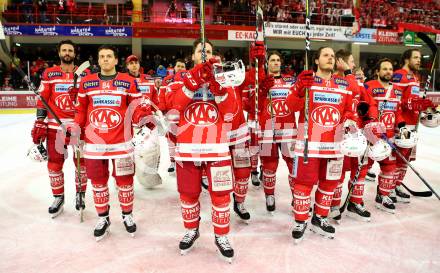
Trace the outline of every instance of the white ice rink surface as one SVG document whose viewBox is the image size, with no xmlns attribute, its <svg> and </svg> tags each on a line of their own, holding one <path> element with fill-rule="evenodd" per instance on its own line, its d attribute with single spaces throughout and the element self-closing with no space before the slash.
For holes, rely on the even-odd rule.
<svg viewBox="0 0 440 273">
<path fill-rule="evenodd" d="M 336 239 L 329 240 L 307 231 L 304 241 L 295 246 L 291 237 L 292 219 L 290 208 L 291 195 L 287 180 L 287 167 L 281 162 L 277 176 L 276 200 L 277 210 L 273 216 L 266 214 L 263 191 L 250 185 L 246 204 L 251 214 L 251 221 L 248 226 L 238 221 L 236 215 L 231 213 L 231 229 L 230 238 L 236 254 L 234 262 L 230 265 L 219 259 L 216 251 L 210 217 L 209 195 L 203 193 L 201 197 L 202 211 L 201 236 L 192 252 L 182 257 L 178 250 L 178 243 L 184 233 L 175 179 L 165 171 L 169 164 L 165 140 L 162 144 L 161 174 L 165 183 L 154 190 L 146 190 L 136 183 L 134 213 L 138 229 L 135 238 L 130 238 L 123 227 L 115 189 L 111 185 L 111 235 L 97 244 L 92 234 L 97 219 L 89 184 L 86 200 L 85 220 L 82 224 L 74 207 L 74 166 L 71 158 L 66 162 L 65 177 L 66 201 L 63 214 L 52 220 L 46 211 L 52 200 L 49 181 L 45 164 L 32 162 L 24 156 L 31 143 L 30 132 L 35 115 L 25 114 L 20 115 L 0 115 L 0 273 L 17 272 L 174 272 L 334 272 L 440 272 L 440 201 L 435 198 L 411 198 L 411 204 L 397 204 L 396 215 L 391 215 L 374 208 L 375 184 L 367 183 L 365 200 L 367 208 L 372 212 L 372 222 L 364 223 L 344 217 L 341 225 L 336 226 Z M 440 128 L 432 129 L 421 127 L 418 149 L 418 160 L 413 164 L 436 190 L 440 193 Z M 428 190 L 410 170 L 405 182 L 412 190 Z M 344 195 L 348 191 L 344 185 Z"/>
</svg>

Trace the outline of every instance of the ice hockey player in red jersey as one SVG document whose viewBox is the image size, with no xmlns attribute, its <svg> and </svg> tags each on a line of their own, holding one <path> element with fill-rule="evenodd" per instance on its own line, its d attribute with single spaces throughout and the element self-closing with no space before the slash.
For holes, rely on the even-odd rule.
<svg viewBox="0 0 440 273">
<path fill-rule="evenodd" d="M 330 208 L 334 190 L 338 184 L 342 172 L 343 156 L 340 151 L 340 144 L 344 130 L 344 124 L 353 123 L 352 100 L 352 92 L 349 88 L 349 82 L 344 78 L 332 74 L 335 63 L 335 53 L 331 47 L 321 47 L 313 58 L 314 71 L 306 70 L 301 73 L 292 89 L 292 93 L 287 97 L 286 102 L 291 112 L 300 111 L 297 139 L 295 145 L 295 157 L 293 169 L 294 213 L 295 223 L 293 228 L 292 235 L 296 243 L 302 240 L 306 228 L 311 200 L 311 192 L 313 187 L 317 182 L 318 186 L 315 196 L 315 202 L 314 211 L 311 223 L 314 231 L 328 238 L 334 238 L 335 229 L 330 224 L 327 217 Z M 304 151 L 305 141 L 304 137 L 305 115 L 305 95 L 308 90 L 308 162 L 304 163 Z"/>
<path fill-rule="evenodd" d="M 47 139 L 48 164 L 47 165 L 52 192 L 55 199 L 48 210 L 53 219 L 63 211 L 64 199 L 64 176 L 63 167 L 67 154 L 67 145 L 75 144 L 79 144 L 69 137 L 65 136 L 52 114 L 46 109 L 41 101 L 37 101 L 37 117 L 32 130 L 32 136 L 34 144 L 38 144 Z M 74 82 L 74 73 L 76 69 L 74 62 L 76 55 L 75 44 L 69 40 L 64 40 L 59 43 L 57 47 L 61 65 L 48 68 L 44 71 L 39 89 L 40 94 L 64 125 L 73 121 L 74 115 L 74 105 L 68 93 Z M 85 208 L 84 198 L 87 182 L 86 172 L 83 158 L 81 159 L 80 170 L 81 174 L 79 179 L 77 172 L 75 172 L 76 188 L 76 209 Z M 81 179 L 81 189 L 79 189 L 78 180 Z M 82 196 L 82 203 L 80 203 L 80 193 Z M 76 165 L 76 159 L 74 154 L 73 158 Z"/>
<path fill-rule="evenodd" d="M 342 175 L 339 184 L 334 193 L 331 208 L 331 216 L 339 223 L 341 216 L 339 212 L 342 194 L 342 188 L 346 172 L 350 170 L 350 179 L 348 185 L 349 190 L 351 187 L 358 169 L 359 164 L 363 164 L 361 170 L 351 193 L 349 202 L 347 206 L 347 215 L 364 221 L 370 221 L 370 212 L 366 210 L 363 200 L 364 188 L 364 182 L 367 170 L 367 157 L 364 157 L 364 162 L 358 161 L 364 155 L 364 151 L 360 151 L 362 156 L 356 155 L 344 156 L 344 161 Z M 353 101 L 352 109 L 357 128 L 363 128 L 366 123 L 377 122 L 377 104 L 371 95 L 365 92 L 362 81 L 357 80 L 353 72 L 356 66 L 351 52 L 343 49 L 336 52 L 336 72 L 338 76 L 343 77 L 349 82 L 350 86 L 349 90 L 353 91 L 352 97 Z M 359 143 L 359 147 L 363 146 Z"/>
<path fill-rule="evenodd" d="M 137 84 L 134 78 L 125 73 L 117 73 L 115 67 L 118 62 L 116 49 L 111 46 L 103 45 L 98 50 L 98 61 L 100 68 L 100 72 L 83 78 L 81 82 L 78 96 L 77 111 L 75 118 L 75 124 L 83 129 L 85 142 L 84 154 L 88 178 L 91 180 L 95 205 L 99 218 L 94 230 L 95 239 L 100 241 L 107 233 L 110 225 L 109 212 L 109 191 L 108 187 L 109 171 L 109 160 L 113 166 L 112 175 L 115 179 L 118 187 L 118 197 L 122 212 L 122 219 L 127 232 L 133 235 L 136 230 L 136 225 L 132 214 L 134 197 L 133 182 L 134 168 L 132 138 L 132 122 L 137 123 L 142 118 L 152 113 L 148 106 L 139 106 L 142 95 L 138 89 Z M 79 131 L 73 126 L 72 131 Z"/>
<path fill-rule="evenodd" d="M 229 208 L 230 200 L 230 193 L 233 188 L 233 177 L 227 132 L 231 129 L 231 122 L 237 110 L 237 104 L 233 88 L 223 88 L 215 81 L 213 73 L 214 65 L 217 61 L 212 56 L 212 44 L 208 40 L 203 48 L 200 39 L 194 42 L 192 58 L 195 66 L 186 73 L 182 82 L 169 86 L 175 90 L 169 93 L 173 95 L 172 102 L 172 109 L 168 110 L 180 114 L 177 128 L 176 165 L 177 184 L 181 202 L 183 220 L 186 233 L 179 245 L 182 254 L 188 252 L 192 247 L 195 241 L 199 236 L 200 210 L 199 198 L 201 191 L 202 169 L 205 169 L 208 177 L 208 190 L 210 194 L 212 206 L 212 222 L 214 227 L 215 243 L 224 258 L 231 261 L 234 255 L 234 251 L 231 246 L 227 237 L 229 232 L 230 212 Z M 201 61 L 204 47 L 206 54 L 206 62 Z"/>
<path fill-rule="evenodd" d="M 420 91 L 420 82 L 417 74 L 420 68 L 421 62 L 421 52 L 417 49 L 409 49 L 404 52 L 402 56 L 402 68 L 395 71 L 392 80 L 393 83 L 399 87 L 402 91 L 401 95 L 402 115 L 409 130 L 415 130 L 416 126 L 419 122 L 418 117 L 420 111 L 424 111 L 428 108 L 434 106 L 431 101 L 432 100 L 422 98 Z M 407 165 L 400 157 L 396 157 L 396 188 L 391 194 L 393 201 L 397 201 L 405 203 L 410 203 L 410 195 L 403 191 L 403 187 L 401 185 L 405 177 L 407 170 Z M 405 148 L 399 147 L 400 153 L 409 161 L 415 160 L 416 156 L 416 147 L 410 148 Z"/>
<path fill-rule="evenodd" d="M 268 53 L 268 70 L 265 74 L 263 66 L 259 69 L 259 82 L 260 82 L 258 98 L 259 117 L 259 124 L 261 131 L 259 138 L 260 148 L 260 156 L 262 167 L 262 174 L 266 203 L 266 208 L 268 212 L 273 213 L 276 207 L 275 200 L 276 173 L 279 161 L 279 150 L 289 170 L 289 183 L 293 192 L 292 178 L 293 148 L 297 132 L 296 126 L 295 115 L 290 111 L 285 102 L 295 78 L 281 74 L 281 67 L 282 57 L 279 52 L 274 51 Z M 255 97 L 250 99 L 254 101 Z"/>
<path fill-rule="evenodd" d="M 166 110 L 166 101 L 165 99 L 167 86 L 175 81 L 180 77 L 176 75 L 181 71 L 186 71 L 186 65 L 183 59 L 177 59 L 174 68 L 174 73 L 167 76 L 163 79 L 162 84 L 159 90 L 159 108 L 162 112 Z M 168 144 L 170 159 L 171 163 L 168 169 L 168 173 L 175 173 L 175 161 L 174 156 L 175 154 L 176 136 L 169 131 L 166 136 L 167 136 Z"/>
<path fill-rule="evenodd" d="M 384 124 L 386 131 L 385 135 L 388 139 L 393 140 L 395 136 L 395 132 L 396 128 L 404 128 L 405 122 L 402 113 L 400 99 L 399 97 L 401 92 L 398 87 L 391 82 L 393 71 L 392 61 L 389 59 L 382 59 L 378 61 L 375 71 L 377 79 L 365 83 L 365 88 L 367 93 L 371 94 L 378 104 L 378 120 Z M 396 184 L 395 184 L 396 156 L 394 152 L 391 155 L 383 159 L 376 159 L 379 163 L 381 171 L 378 177 L 378 183 L 376 199 L 376 207 L 390 213 L 394 213 L 395 209 L 394 203 L 390 197 L 391 192 L 395 189 Z M 370 159 L 369 166 L 374 162 Z M 381 137 L 379 134 L 378 139 Z"/>
</svg>

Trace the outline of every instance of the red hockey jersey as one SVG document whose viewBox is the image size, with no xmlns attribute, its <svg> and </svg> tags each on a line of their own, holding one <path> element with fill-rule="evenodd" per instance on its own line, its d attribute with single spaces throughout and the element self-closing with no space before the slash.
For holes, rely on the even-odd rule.
<svg viewBox="0 0 440 273">
<path fill-rule="evenodd" d="M 390 85 L 390 88 L 385 89 L 381 83 L 377 80 L 373 80 L 365 83 L 366 92 L 370 94 L 377 101 L 378 107 L 378 120 L 384 123 L 386 130 L 386 134 L 388 138 L 393 139 L 395 134 L 395 129 L 399 123 L 404 121 L 402 114 L 400 99 L 400 89 L 395 86 L 394 84 Z"/>
<path fill-rule="evenodd" d="M 409 110 L 408 104 L 411 98 L 417 98 L 421 97 L 420 94 L 420 83 L 416 76 L 412 73 L 411 73 L 404 69 L 400 69 L 394 72 L 392 82 L 399 88 L 401 93 L 398 97 L 401 99 L 402 113 L 403 118 L 407 125 L 416 125 L 418 122 L 418 117 L 419 111 Z"/>
<path fill-rule="evenodd" d="M 186 89 L 182 82 L 176 82 L 168 86 L 170 90 L 166 93 L 172 101 L 172 106 L 169 112 L 177 112 L 179 115 L 179 119 L 176 132 L 177 136 L 176 152 L 175 159 L 178 161 L 217 161 L 230 159 L 229 144 L 229 138 L 227 134 L 232 128 L 232 120 L 237 111 L 237 103 L 233 88 L 227 88 L 227 95 L 223 96 L 223 101 L 218 101 L 219 97 L 214 97 L 209 90 L 208 83 L 194 93 Z M 208 92 L 208 97 L 207 101 L 203 101 L 203 93 Z"/>
<path fill-rule="evenodd" d="M 131 142 L 132 136 L 132 115 L 135 109 L 139 104 L 142 95 L 139 90 L 135 79 L 127 74 L 123 73 L 118 73 L 115 78 L 108 80 L 101 80 L 98 74 L 93 74 L 85 77 L 81 80 L 78 97 L 77 112 L 75 116 L 75 122 L 79 124 L 81 128 L 85 128 L 85 138 L 84 157 L 95 159 L 106 159 L 127 157 L 133 153 L 133 147 Z"/>
<path fill-rule="evenodd" d="M 153 79 L 150 75 L 144 74 L 140 74 L 140 76 L 135 78 L 137 79 L 136 80 L 138 87 L 144 98 L 147 98 L 157 106 L 158 106 L 159 103 L 158 98 L 158 92 L 154 82 L 154 77 Z"/>
<path fill-rule="evenodd" d="M 309 110 L 308 119 L 309 125 L 308 129 L 309 145 L 309 157 L 331 158 L 344 157 L 340 150 L 340 143 L 342 140 L 343 128 L 343 123 L 348 119 L 355 119 L 352 109 L 352 90 L 349 90 L 349 82 L 345 79 L 341 77 L 333 75 L 329 81 L 316 76 L 313 84 L 309 91 Z M 287 98 L 286 103 L 291 112 L 300 111 L 297 140 L 295 144 L 295 154 L 299 156 L 303 156 L 304 144 L 304 120 L 305 115 L 304 110 L 305 99 L 298 97 L 298 92 L 299 84 L 295 84 L 292 88 L 292 92 Z"/>
<path fill-rule="evenodd" d="M 291 112 L 289 108 L 286 104 L 286 99 L 291 92 L 290 89 L 295 82 L 295 78 L 288 76 L 275 77 L 275 84 L 269 91 L 271 95 L 272 104 L 268 94 L 266 98 L 263 98 L 260 94 L 258 109 L 259 107 L 259 124 L 261 131 L 259 138 L 260 143 L 267 143 L 294 142 L 297 135 L 297 129 L 295 117 L 295 114 Z"/>
<path fill-rule="evenodd" d="M 68 73 L 63 72 L 60 66 L 55 66 L 46 69 L 43 73 L 41 83 L 38 90 L 41 96 L 45 99 L 49 106 L 63 123 L 68 123 L 72 122 L 75 114 L 74 104 L 72 102 L 68 93 L 69 88 L 73 85 L 74 77 L 74 72 Z M 61 129 L 52 114 L 48 111 L 47 121 L 48 119 L 48 127 L 54 129 Z M 42 102 L 38 99 L 37 104 L 37 108 L 45 109 L 45 108 Z M 83 77 L 90 73 L 88 69 L 80 76 Z"/>
</svg>

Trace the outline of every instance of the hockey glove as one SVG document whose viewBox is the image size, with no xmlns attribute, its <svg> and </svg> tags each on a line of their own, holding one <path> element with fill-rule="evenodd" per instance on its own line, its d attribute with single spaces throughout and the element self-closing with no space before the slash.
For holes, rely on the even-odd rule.
<svg viewBox="0 0 440 273">
<path fill-rule="evenodd" d="M 195 92 L 196 91 L 200 88 L 202 84 L 210 81 L 214 79 L 213 70 L 213 64 L 218 62 L 215 58 L 211 58 L 211 59 L 204 63 L 196 65 L 196 66 L 187 73 L 186 74 L 183 80 L 185 87 L 191 91 Z"/>
<path fill-rule="evenodd" d="M 428 108 L 430 107 L 434 107 L 434 105 L 431 100 L 427 99 L 419 98 L 410 98 L 408 101 L 408 108 L 409 110 L 418 111 L 424 111 Z"/>
<path fill-rule="evenodd" d="M 311 70 L 304 70 L 298 75 L 297 82 L 298 97 L 302 98 L 303 96 L 304 98 L 305 94 L 306 89 L 310 89 L 314 82 L 314 72 Z"/>
<path fill-rule="evenodd" d="M 375 120 L 371 120 L 371 121 L 367 123 L 364 127 L 364 134 L 368 141 L 373 144 L 375 143 L 382 138 L 382 135 L 386 133 L 386 128 L 384 124 Z"/>
<path fill-rule="evenodd" d="M 48 126 L 47 123 L 41 120 L 37 120 L 34 122 L 34 126 L 31 132 L 32 139 L 34 144 L 39 144 L 46 139 L 47 135 Z"/>
<path fill-rule="evenodd" d="M 368 115 L 369 108 L 369 104 L 366 102 L 363 101 L 359 102 L 357 106 L 357 110 L 358 116 L 362 118 L 366 117 L 367 113 Z"/>
<path fill-rule="evenodd" d="M 70 88 L 69 86 L 68 93 L 72 103 L 75 104 L 76 102 L 77 97 L 78 93 L 78 88 L 71 86 Z"/>
<path fill-rule="evenodd" d="M 251 45 L 250 52 L 250 59 L 253 60 L 258 59 L 259 65 L 263 65 L 265 61 L 265 58 L 266 50 L 263 42 L 259 41 L 260 42 L 255 42 L 255 43 Z"/>
</svg>

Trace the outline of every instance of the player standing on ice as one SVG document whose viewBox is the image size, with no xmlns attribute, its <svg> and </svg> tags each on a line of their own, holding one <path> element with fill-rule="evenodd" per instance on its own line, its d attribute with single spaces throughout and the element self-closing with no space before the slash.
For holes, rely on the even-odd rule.
<svg viewBox="0 0 440 273">
<path fill-rule="evenodd" d="M 287 97 L 286 102 L 292 112 L 300 111 L 298 136 L 295 146 L 295 154 L 293 170 L 294 212 L 295 223 L 293 228 L 292 235 L 296 243 L 302 240 L 306 228 L 311 201 L 311 192 L 313 187 L 317 182 L 318 188 L 315 194 L 315 203 L 314 212 L 311 223 L 314 231 L 329 238 L 334 238 L 335 229 L 330 224 L 327 217 L 330 208 L 334 190 L 338 184 L 342 172 L 343 156 L 340 151 L 340 144 L 345 124 L 353 124 L 352 99 L 352 91 L 348 90 L 349 86 L 348 81 L 341 77 L 332 74 L 335 64 L 335 53 L 331 47 L 320 47 L 313 59 L 314 71 L 306 70 L 301 73 L 292 89 L 292 93 Z M 304 132 L 305 118 L 304 113 L 306 92 L 310 93 L 308 102 L 309 112 L 308 123 L 309 121 L 308 133 L 309 141 L 308 162 L 304 164 Z"/>
<path fill-rule="evenodd" d="M 162 180 L 158 172 L 160 157 L 160 149 L 158 128 L 156 128 L 156 124 L 160 125 L 160 122 L 156 123 L 152 118 L 154 117 L 149 115 L 150 120 L 139 120 L 140 124 L 134 124 L 135 128 L 135 137 L 134 141 L 135 147 L 135 164 L 136 168 L 135 172 L 138 182 L 149 189 L 161 184 Z M 141 104 L 154 104 L 158 108 L 158 92 L 153 78 L 149 75 L 140 73 L 140 65 L 138 57 L 135 55 L 131 55 L 126 58 L 126 65 L 129 75 L 135 78 L 139 89 L 143 96 Z"/>
<path fill-rule="evenodd" d="M 377 101 L 379 114 L 379 121 L 384 124 L 386 131 L 385 136 L 392 141 L 395 137 L 395 130 L 400 128 L 405 129 L 405 121 L 402 115 L 401 105 L 399 96 L 401 92 L 397 86 L 391 82 L 393 71 L 392 61 L 389 59 L 380 59 L 377 64 L 375 71 L 377 79 L 365 83 L 366 92 L 370 94 Z M 379 163 L 381 171 L 378 177 L 378 183 L 376 199 L 376 207 L 390 213 L 394 213 L 395 209 L 394 203 L 390 197 L 391 193 L 396 187 L 395 177 L 396 165 L 396 156 L 394 152 L 391 155 L 381 159 L 376 157 L 375 161 Z M 376 141 L 381 141 L 382 136 L 380 134 L 376 136 Z M 369 160 L 369 167 L 373 164 L 373 160 Z M 368 137 L 371 143 L 375 144 L 375 142 L 371 141 L 372 137 Z M 372 153 L 369 154 L 371 158 Z"/>
<path fill-rule="evenodd" d="M 48 165 L 47 165 L 52 192 L 54 200 L 48 211 L 53 219 L 63 211 L 64 199 L 64 175 L 63 168 L 65 160 L 67 156 L 67 145 L 77 145 L 76 139 L 65 137 L 60 126 L 50 112 L 47 111 L 41 101 L 37 101 L 37 117 L 32 130 L 32 137 L 34 144 L 40 144 L 47 138 Z M 46 100 L 50 107 L 59 118 L 65 124 L 72 122 L 74 117 L 74 105 L 68 92 L 74 82 L 74 73 L 77 68 L 74 64 L 76 55 L 75 44 L 69 40 L 64 40 L 59 43 L 57 47 L 58 53 L 60 60 L 60 65 L 48 68 L 43 72 L 41 84 L 39 88 L 40 95 Z M 84 209 L 86 205 L 84 204 L 87 181 L 84 159 L 80 159 L 80 169 L 81 189 L 79 189 L 78 173 L 75 171 L 76 189 L 76 210 Z M 80 193 L 82 196 L 82 204 L 79 197 Z M 76 154 L 73 158 L 76 165 Z M 83 76 L 87 73 L 83 73 Z"/>
<path fill-rule="evenodd" d="M 224 258 L 231 262 L 234 252 L 227 237 L 229 232 L 230 212 L 229 208 L 230 196 L 233 186 L 231 157 L 229 149 L 229 140 L 227 134 L 231 127 L 230 123 L 237 110 L 237 104 L 233 89 L 221 87 L 214 79 L 213 65 L 217 62 L 212 56 L 213 49 L 211 43 L 207 40 L 203 48 L 200 38 L 194 42 L 192 59 L 195 66 L 185 74 L 182 82 L 168 86 L 174 90 L 166 93 L 173 96 L 168 98 L 172 101 L 173 112 L 177 110 L 180 115 L 177 128 L 176 165 L 177 184 L 182 208 L 182 215 L 186 232 L 179 245 L 182 255 L 189 251 L 199 236 L 200 210 L 199 198 L 201 191 L 202 169 L 205 169 L 208 177 L 208 190 L 210 194 L 212 206 L 212 222 L 214 227 L 215 243 Z M 206 62 L 202 62 L 202 49 L 206 50 Z"/>
<path fill-rule="evenodd" d="M 358 160 L 363 156 L 365 150 L 360 149 L 361 143 L 356 144 L 356 140 L 366 142 L 365 138 L 362 136 L 351 139 L 346 138 L 346 142 L 354 140 L 352 143 L 358 147 L 346 147 L 349 148 L 359 148 L 356 152 L 355 149 L 347 150 L 351 153 L 359 152 L 361 154 L 348 155 L 344 156 L 343 170 L 339 184 L 334 193 L 331 208 L 331 213 L 334 219 L 339 223 L 341 216 L 339 212 L 342 194 L 342 188 L 346 172 L 350 170 L 350 180 L 347 187 L 350 189 L 356 175 L 359 164 L 363 164 L 362 168 L 358 176 L 355 184 L 350 195 L 350 199 L 347 208 L 347 215 L 365 221 L 370 221 L 370 212 L 366 210 L 363 200 L 364 188 L 364 182 L 367 170 L 366 156 L 363 163 Z M 370 93 L 366 93 L 362 83 L 358 81 L 352 73 L 356 66 L 351 52 L 342 49 L 336 52 L 336 75 L 343 77 L 349 82 L 350 86 L 349 90 L 353 91 L 352 97 L 353 101 L 352 109 L 356 123 L 357 128 L 363 128 L 366 123 L 377 122 L 377 104 Z"/>
<path fill-rule="evenodd" d="M 110 225 L 109 212 L 109 191 L 108 187 L 109 171 L 109 160 L 113 166 L 113 171 L 112 175 L 115 179 L 118 187 L 118 198 L 121 206 L 123 223 L 128 233 L 134 235 L 136 228 L 132 213 L 134 200 L 133 183 L 134 168 L 132 138 L 132 117 L 134 123 L 138 123 L 140 119 L 151 114 L 150 106 L 138 106 L 142 95 L 138 89 L 135 79 L 127 74 L 117 72 L 115 68 L 118 62 L 117 50 L 112 46 L 104 45 L 98 49 L 98 61 L 100 68 L 100 72 L 83 78 L 81 82 L 78 97 L 77 112 L 75 116 L 75 124 L 71 131 L 78 133 L 78 126 L 85 131 L 85 141 L 84 154 L 88 177 L 92 184 L 95 205 L 99 218 L 94 230 L 94 235 L 97 241 L 101 240 L 107 233 Z"/>
<path fill-rule="evenodd" d="M 420 82 L 417 77 L 417 74 L 420 68 L 421 62 L 421 52 L 417 49 L 409 49 L 404 52 L 402 56 L 402 68 L 394 72 L 392 82 L 402 90 L 401 98 L 402 114 L 403 118 L 406 122 L 406 126 L 410 131 L 414 131 L 418 122 L 419 111 L 425 111 L 430 107 L 434 107 L 434 106 L 431 100 L 422 98 L 420 92 Z M 396 162 L 396 188 L 391 194 L 391 198 L 395 201 L 406 203 L 410 203 L 410 195 L 404 192 L 401 185 L 406 174 L 408 166 L 400 157 L 397 157 Z M 412 161 L 416 159 L 416 147 L 410 148 L 398 147 L 400 152 L 408 161 Z"/>
<path fill-rule="evenodd" d="M 264 62 L 259 70 L 259 82 L 260 82 L 258 98 L 259 114 L 259 125 L 261 129 L 261 133 L 259 141 L 260 145 L 260 158 L 262 166 L 262 174 L 266 203 L 266 208 L 269 213 L 275 212 L 275 197 L 276 173 L 279 161 L 279 154 L 278 150 L 280 150 L 283 158 L 287 165 L 289 172 L 288 180 L 293 194 L 292 173 L 293 149 L 297 133 L 295 114 L 290 111 L 285 102 L 286 98 L 290 93 L 290 89 L 295 79 L 281 74 L 282 55 L 278 52 L 274 51 L 268 54 L 268 71 L 264 74 Z M 254 97 L 251 101 L 255 100 Z"/>
<path fill-rule="evenodd" d="M 162 82 L 162 84 L 159 90 L 159 102 L 158 106 L 161 111 L 166 111 L 166 104 L 165 99 L 166 89 L 168 85 L 176 80 L 180 76 L 181 75 L 177 76 L 180 71 L 186 71 L 186 65 L 183 59 L 177 59 L 174 68 L 174 73 L 165 77 Z M 174 158 L 175 154 L 176 136 L 169 131 L 166 136 L 167 136 L 170 159 L 171 163 L 168 169 L 168 173 L 175 173 L 175 160 Z"/>
</svg>

